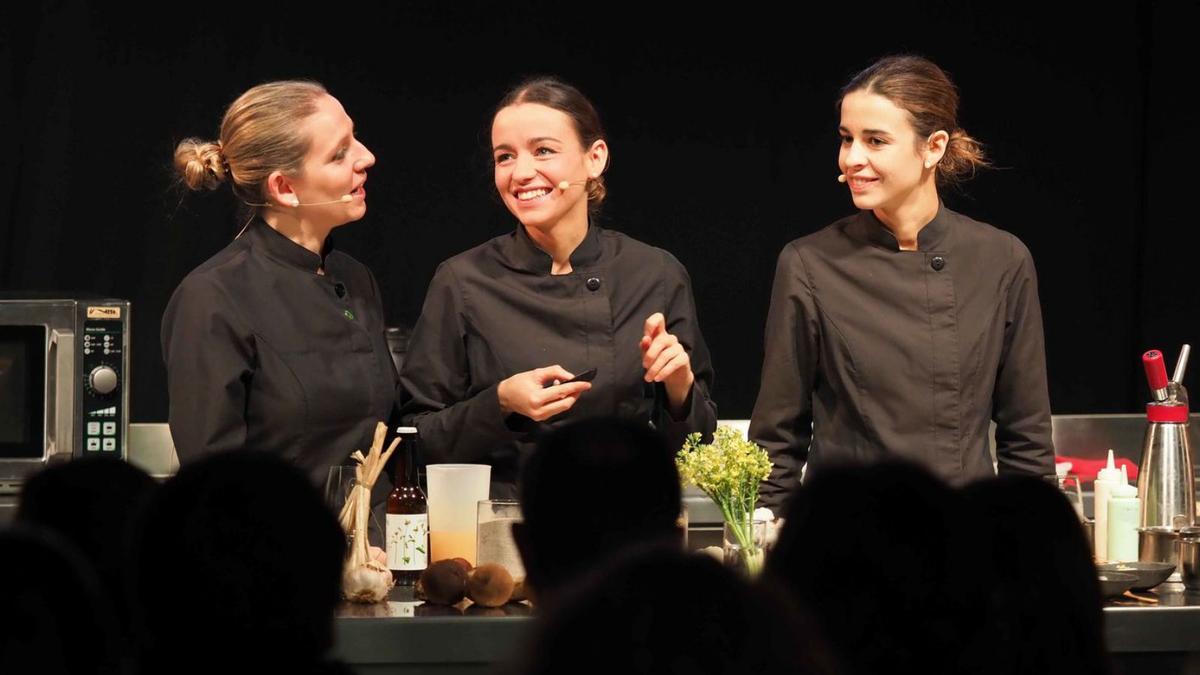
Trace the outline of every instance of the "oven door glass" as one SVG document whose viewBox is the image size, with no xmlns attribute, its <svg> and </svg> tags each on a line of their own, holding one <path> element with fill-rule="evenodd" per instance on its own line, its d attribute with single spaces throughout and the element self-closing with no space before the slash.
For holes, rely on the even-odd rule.
<svg viewBox="0 0 1200 675">
<path fill-rule="evenodd" d="M 47 342 L 46 329 L 42 326 L 0 326 L 0 459 L 40 459 L 45 452 L 46 346 Z"/>
</svg>

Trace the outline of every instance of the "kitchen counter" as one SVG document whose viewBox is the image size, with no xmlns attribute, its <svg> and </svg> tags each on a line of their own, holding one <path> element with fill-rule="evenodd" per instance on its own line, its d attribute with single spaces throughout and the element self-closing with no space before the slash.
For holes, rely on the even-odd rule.
<svg viewBox="0 0 1200 675">
<path fill-rule="evenodd" d="M 1200 591 L 1189 591 L 1179 582 L 1161 584 L 1151 592 L 1133 592 L 1137 596 L 1157 599 L 1158 603 L 1154 604 L 1122 599 L 1107 602 L 1104 609 L 1108 648 L 1113 654 L 1131 652 L 1200 652 Z"/>
<path fill-rule="evenodd" d="M 336 620 L 336 655 L 361 675 L 431 672 L 451 674 L 488 673 L 517 653 L 531 626 L 531 607 L 526 603 L 511 603 L 500 609 L 488 609 L 471 606 L 468 601 L 454 607 L 440 607 L 414 602 L 411 587 L 396 586 L 392 591 L 388 602 L 374 605 L 359 605 L 345 602 L 339 607 Z"/>
<path fill-rule="evenodd" d="M 525 603 L 511 604 L 500 610 L 487 610 L 470 606 L 447 608 L 432 607 L 412 601 L 411 588 L 396 587 L 388 603 L 367 606 L 345 603 L 338 609 L 336 655 L 361 674 L 410 673 L 436 671 L 440 673 L 488 673 L 518 652 L 531 627 L 531 609 Z M 1200 664 L 1200 592 L 1189 592 L 1179 583 L 1161 584 L 1155 592 L 1142 592 L 1137 595 L 1158 599 L 1158 605 L 1128 600 L 1108 602 L 1104 608 L 1108 648 L 1120 672 L 1127 675 L 1137 673 L 1183 673 Z"/>
</svg>

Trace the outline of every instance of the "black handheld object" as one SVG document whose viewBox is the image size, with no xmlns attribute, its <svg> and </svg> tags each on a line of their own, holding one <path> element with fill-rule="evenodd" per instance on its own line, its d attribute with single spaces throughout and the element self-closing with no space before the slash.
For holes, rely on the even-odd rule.
<svg viewBox="0 0 1200 675">
<path fill-rule="evenodd" d="M 592 368 L 565 381 L 560 381 L 554 380 L 549 382 L 544 385 L 546 388 L 553 386 L 575 382 L 589 382 L 593 381 L 597 373 L 597 368 Z"/>
</svg>

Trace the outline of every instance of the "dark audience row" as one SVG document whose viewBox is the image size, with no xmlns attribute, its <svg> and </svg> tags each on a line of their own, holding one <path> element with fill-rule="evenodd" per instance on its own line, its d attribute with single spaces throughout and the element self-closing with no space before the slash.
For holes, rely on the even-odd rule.
<svg viewBox="0 0 1200 675">
<path fill-rule="evenodd" d="M 523 468 L 520 492 L 525 521 L 514 530 L 539 611 L 527 645 L 502 670 L 507 673 L 951 673 L 1111 672 L 1104 647 L 1099 589 L 1085 538 L 1072 509 L 1053 486 L 1035 479 L 997 478 L 954 490 L 915 466 L 897 463 L 829 468 L 807 480 L 788 506 L 784 525 L 761 578 L 749 581 L 706 556 L 684 553 L 679 544 L 680 485 L 671 450 L 648 428 L 613 420 L 591 420 L 546 435 Z M 350 668 L 330 658 L 346 541 L 317 490 L 299 470 L 268 454 L 245 451 L 215 455 L 187 466 L 161 486 L 138 469 L 116 460 L 85 459 L 49 468 L 26 483 L 15 526 L 0 533 L 0 575 L 5 611 L 0 613 L 0 673 L 346 673 Z"/>
</svg>

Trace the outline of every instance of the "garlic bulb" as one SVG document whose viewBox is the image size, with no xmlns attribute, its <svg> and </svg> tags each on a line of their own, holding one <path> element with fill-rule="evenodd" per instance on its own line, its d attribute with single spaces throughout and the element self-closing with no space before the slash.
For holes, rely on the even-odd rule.
<svg viewBox="0 0 1200 675">
<path fill-rule="evenodd" d="M 343 574 L 342 587 L 344 597 L 351 602 L 370 603 L 380 602 L 386 599 L 389 592 L 394 585 L 393 575 L 389 569 L 375 561 L 370 561 L 364 564 L 352 566 L 348 564 Z"/>
<path fill-rule="evenodd" d="M 352 602 L 374 603 L 384 601 L 395 584 L 391 572 L 386 565 L 372 559 L 368 545 L 367 526 L 370 515 L 370 490 L 399 442 L 396 438 L 384 452 L 383 447 L 387 429 L 381 421 L 377 426 L 372 445 L 366 455 L 357 450 L 350 456 L 356 461 L 356 483 L 339 516 L 339 521 L 351 540 L 342 580 L 343 597 Z"/>
</svg>

